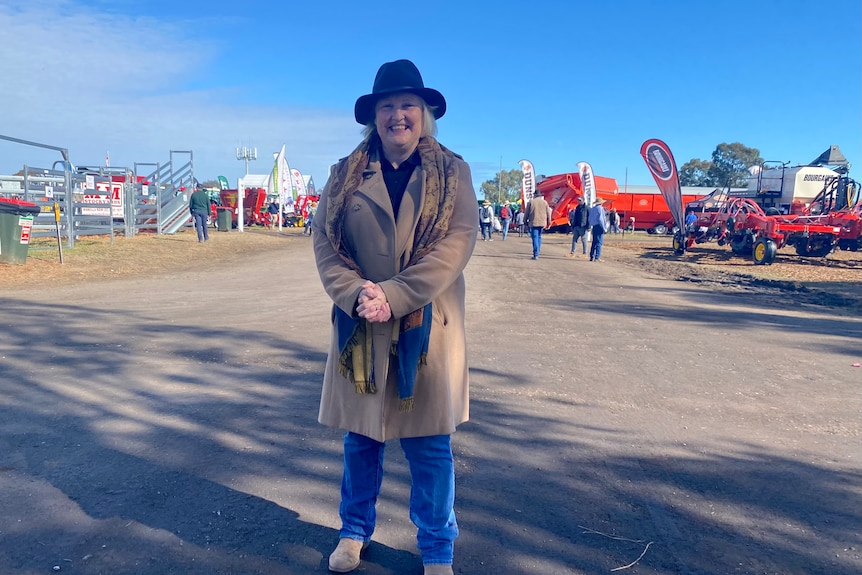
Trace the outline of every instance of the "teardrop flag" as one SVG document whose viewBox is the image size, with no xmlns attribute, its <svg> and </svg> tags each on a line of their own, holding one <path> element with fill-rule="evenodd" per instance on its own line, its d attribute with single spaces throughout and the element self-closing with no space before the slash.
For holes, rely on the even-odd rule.
<svg viewBox="0 0 862 575">
<path fill-rule="evenodd" d="M 684 230 L 684 209 L 677 168 L 672 154 L 668 146 L 663 141 L 656 139 L 649 139 L 643 143 L 640 152 L 649 170 L 653 176 L 679 230 Z"/>
</svg>

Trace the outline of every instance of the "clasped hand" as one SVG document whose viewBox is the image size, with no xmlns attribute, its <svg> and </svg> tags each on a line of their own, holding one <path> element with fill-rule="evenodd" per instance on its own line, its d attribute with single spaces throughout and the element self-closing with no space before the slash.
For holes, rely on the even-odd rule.
<svg viewBox="0 0 862 575">
<path fill-rule="evenodd" d="M 391 310 L 385 294 L 381 288 L 375 283 L 367 280 L 363 285 L 357 300 L 358 304 L 356 309 L 358 317 L 362 318 L 372 323 L 377 322 L 383 323 L 391 320 Z"/>
</svg>

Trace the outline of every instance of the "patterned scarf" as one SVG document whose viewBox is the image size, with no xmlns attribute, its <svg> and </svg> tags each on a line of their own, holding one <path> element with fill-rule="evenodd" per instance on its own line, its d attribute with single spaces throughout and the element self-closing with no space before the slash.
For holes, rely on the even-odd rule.
<svg viewBox="0 0 862 575">
<path fill-rule="evenodd" d="M 441 145 L 432 137 L 422 137 L 417 148 L 425 176 L 424 187 L 424 199 L 414 234 L 413 250 L 407 266 L 413 265 L 432 250 L 446 235 L 452 215 L 458 183 L 458 166 L 455 154 Z M 341 258 L 349 267 L 364 277 L 352 254 L 348 251 L 343 240 L 343 222 L 350 200 L 359 187 L 369 163 L 370 152 L 380 147 L 379 137 L 374 134 L 362 142 L 347 158 L 339 162 L 333 171 L 324 226 L 326 235 Z M 413 388 L 418 367 L 426 362 L 431 323 L 431 303 L 401 318 L 399 328 L 394 334 L 390 351 L 398 358 L 399 411 L 410 411 L 413 407 Z M 375 393 L 371 331 L 367 321 L 355 319 L 337 307 L 335 319 L 339 350 L 339 372 L 354 383 L 356 393 Z"/>
</svg>

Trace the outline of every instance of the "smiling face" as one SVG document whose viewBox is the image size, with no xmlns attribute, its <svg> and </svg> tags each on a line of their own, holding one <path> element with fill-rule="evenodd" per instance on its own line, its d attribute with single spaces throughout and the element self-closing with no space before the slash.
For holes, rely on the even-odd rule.
<svg viewBox="0 0 862 575">
<path fill-rule="evenodd" d="M 385 157 L 393 163 L 399 164 L 410 156 L 416 148 L 423 131 L 423 116 L 424 102 L 419 96 L 406 92 L 401 92 L 379 99 L 375 107 L 375 127 L 381 140 Z"/>
</svg>

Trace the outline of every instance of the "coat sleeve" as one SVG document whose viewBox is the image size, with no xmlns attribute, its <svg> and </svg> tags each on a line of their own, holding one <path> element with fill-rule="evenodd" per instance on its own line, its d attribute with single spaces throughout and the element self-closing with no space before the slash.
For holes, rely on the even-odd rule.
<svg viewBox="0 0 862 575">
<path fill-rule="evenodd" d="M 336 306 L 340 308 L 346 313 L 353 315 L 355 305 L 365 279 L 356 271 L 347 266 L 335 250 L 325 231 L 325 216 L 312 218 L 312 239 L 317 268 L 323 287 Z M 319 199 L 317 208 L 320 214 L 326 214 L 327 210 L 329 191 L 329 183 L 327 183 Z"/>
<path fill-rule="evenodd" d="M 471 257 L 476 242 L 478 229 L 478 205 L 472 183 L 471 173 L 467 163 L 461 161 L 459 168 L 459 180 L 453 213 L 447 234 L 432 250 L 418 262 L 406 268 L 396 275 L 379 283 L 385 293 L 394 317 L 401 317 L 431 302 L 459 278 Z"/>
</svg>

